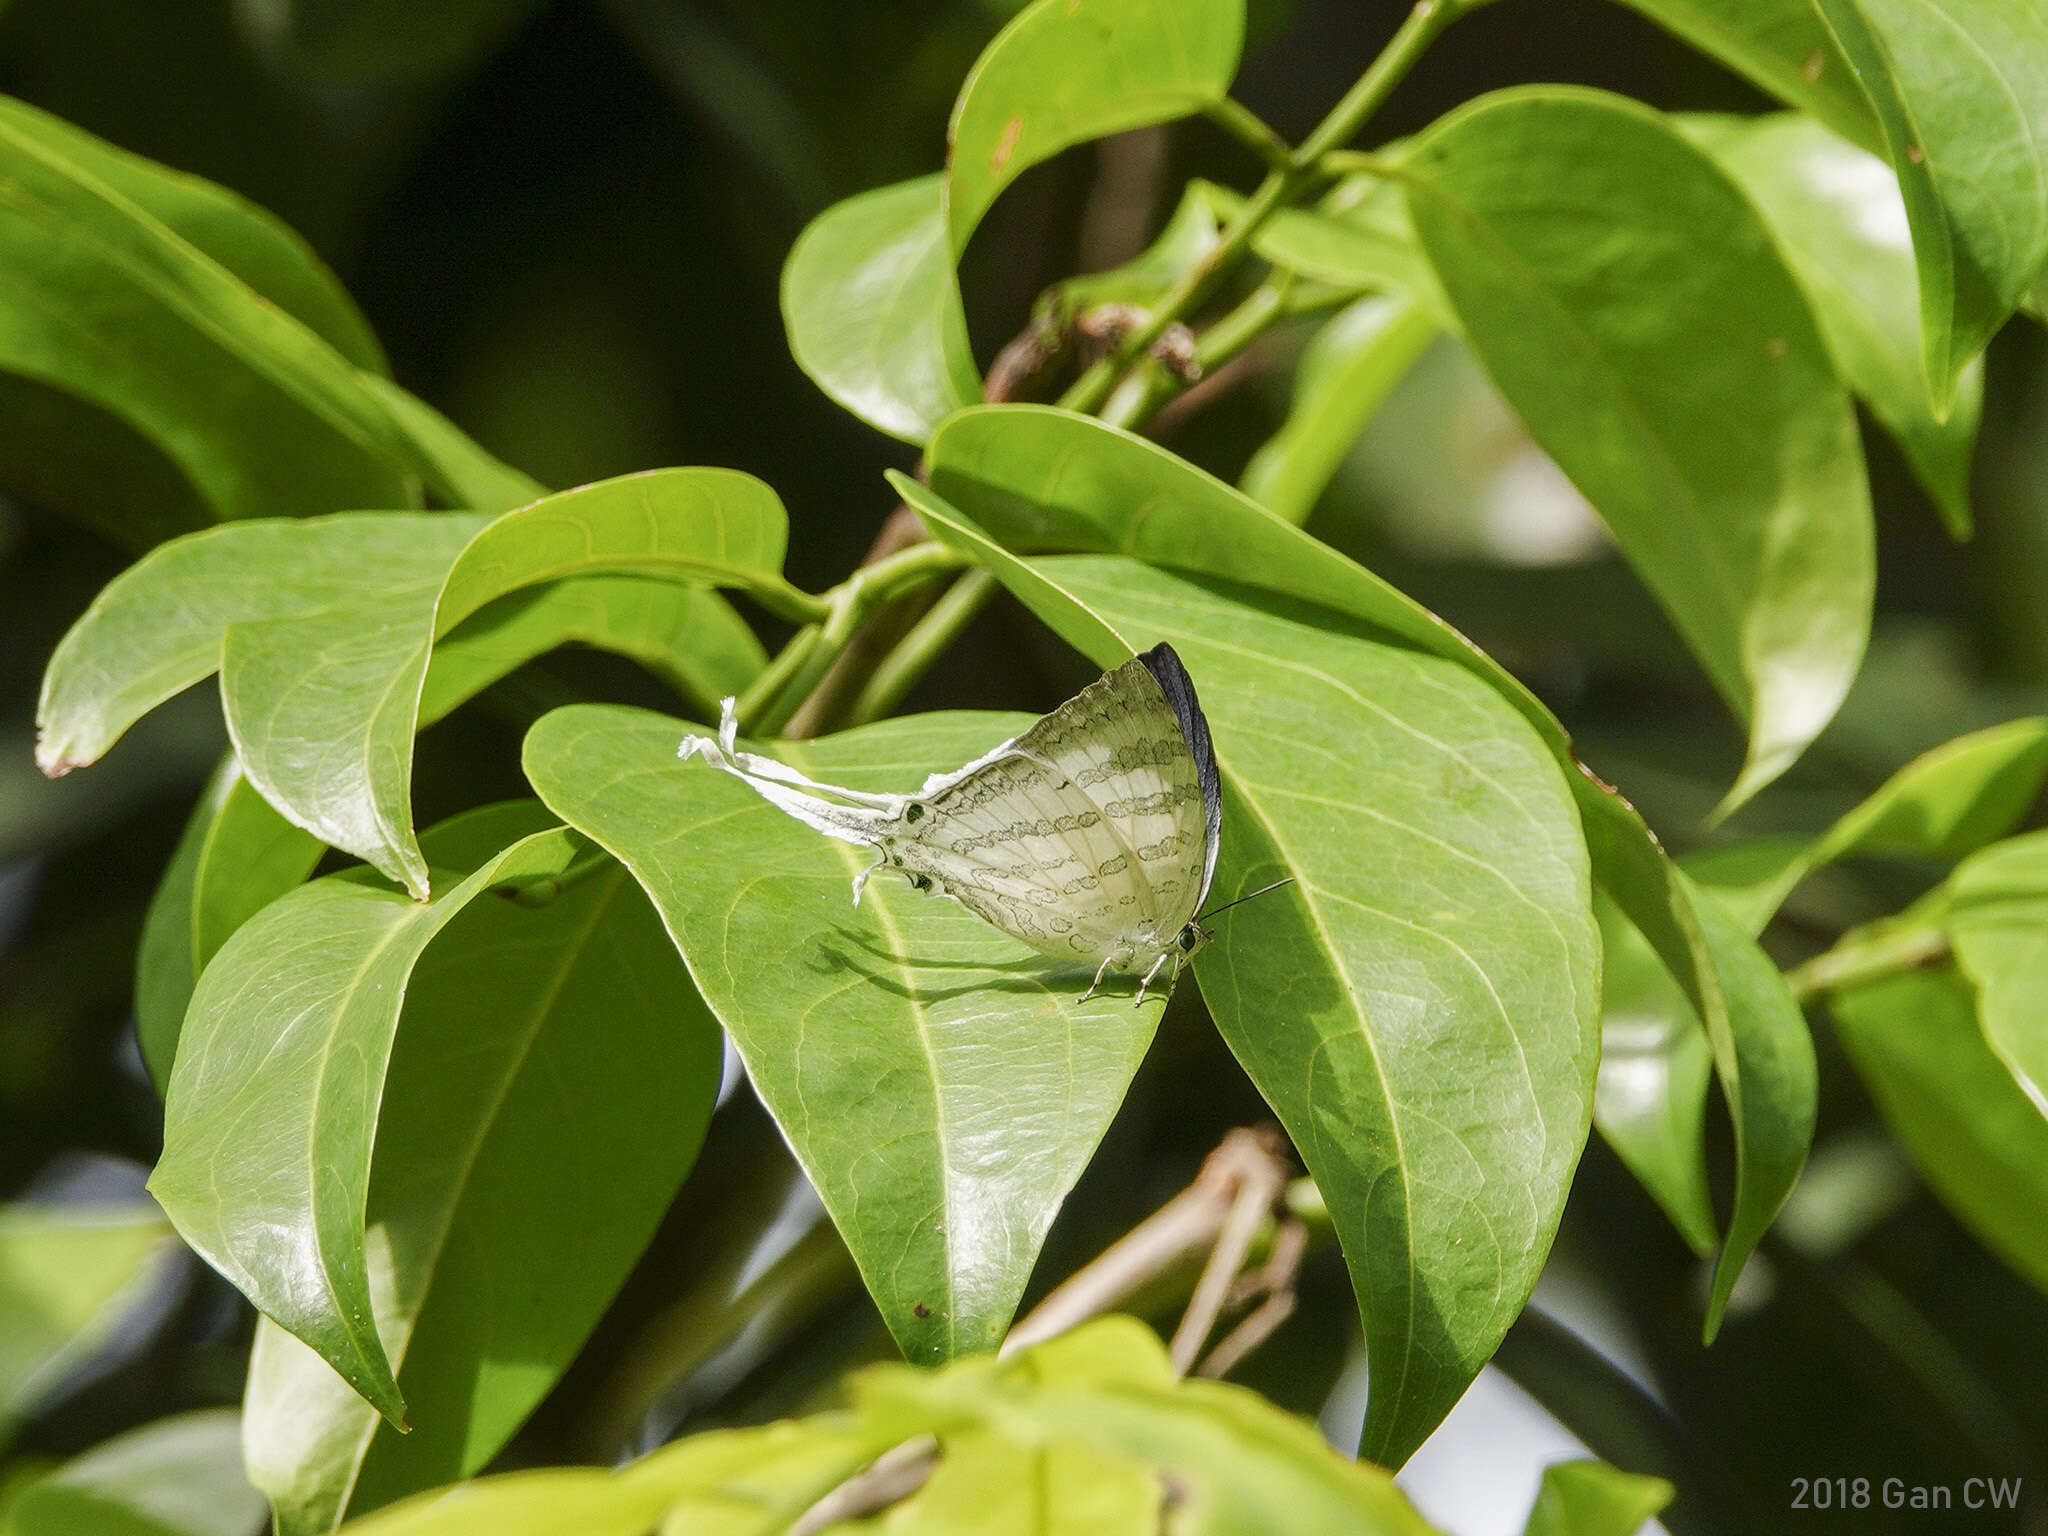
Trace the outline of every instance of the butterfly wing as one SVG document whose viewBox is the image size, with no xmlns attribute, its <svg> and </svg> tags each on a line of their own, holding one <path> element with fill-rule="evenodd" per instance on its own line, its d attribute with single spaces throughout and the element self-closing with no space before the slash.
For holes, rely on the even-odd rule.
<svg viewBox="0 0 2048 1536">
<path fill-rule="evenodd" d="M 1194 915 L 1213 875 L 1219 808 L 1214 758 L 1191 683 L 1170 648 L 1162 645 L 1110 672 L 1009 743 L 951 775 L 929 781 L 882 843 L 884 861 L 924 888 L 952 896 L 991 924 L 1047 953 L 1123 965 L 1161 953 Z"/>
</svg>

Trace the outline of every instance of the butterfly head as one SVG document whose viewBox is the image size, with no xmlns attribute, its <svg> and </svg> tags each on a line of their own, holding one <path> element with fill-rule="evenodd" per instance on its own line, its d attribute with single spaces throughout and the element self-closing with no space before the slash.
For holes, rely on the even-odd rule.
<svg viewBox="0 0 2048 1536">
<path fill-rule="evenodd" d="M 1175 942 L 1177 949 L 1183 960 L 1188 959 L 1215 938 L 1212 931 L 1191 920 L 1182 929 Z"/>
</svg>

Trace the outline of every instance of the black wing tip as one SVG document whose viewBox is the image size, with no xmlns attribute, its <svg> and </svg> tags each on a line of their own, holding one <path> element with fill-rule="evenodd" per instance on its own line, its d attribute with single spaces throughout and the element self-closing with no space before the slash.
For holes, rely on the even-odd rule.
<svg viewBox="0 0 2048 1536">
<path fill-rule="evenodd" d="M 1213 873 L 1220 827 L 1220 780 L 1209 729 L 1190 676 L 1171 645 L 1163 641 L 1135 658 L 1152 676 L 1174 712 L 1196 766 L 1198 780 L 1205 803 L 1208 854 L 1203 896 Z"/>
</svg>

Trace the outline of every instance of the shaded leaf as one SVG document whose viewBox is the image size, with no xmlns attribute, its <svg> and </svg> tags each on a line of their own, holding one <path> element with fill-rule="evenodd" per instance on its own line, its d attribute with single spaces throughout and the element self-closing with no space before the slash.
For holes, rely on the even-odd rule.
<svg viewBox="0 0 2048 1536">
<path fill-rule="evenodd" d="M 2035 7 L 1997 0 L 1814 0 L 1814 10 L 1825 21 L 1864 89 L 1903 195 L 1918 272 L 1925 377 L 1936 417 L 1947 416 L 1962 372 L 2019 304 L 2048 255 L 2048 21 Z"/>
<path fill-rule="evenodd" d="M 1878 125 L 1856 75 L 1811 0 L 1619 0 L 1786 103 L 1806 111 L 1852 141 L 1874 150 L 1882 141 Z"/>
<path fill-rule="evenodd" d="M 1471 345 L 1538 441 L 1587 495 L 1749 733 L 1748 758 L 1723 807 L 1735 806 L 1788 767 L 1836 711 L 1867 643 L 1874 576 L 1870 501 L 1852 412 L 1802 294 L 1750 203 L 1715 165 L 1649 110 L 1599 92 L 1545 87 L 1493 93 L 1453 113 L 1420 137 L 1405 163 L 1411 215 Z"/>
<path fill-rule="evenodd" d="M 118 153 L 19 101 L 0 100 L 0 169 L 10 193 L 0 208 L 0 251 L 13 278 L 0 297 L 0 367 L 74 394 L 133 426 L 170 458 L 219 518 L 311 514 L 352 506 L 406 506 L 416 498 L 405 449 L 357 366 L 283 306 L 296 302 L 348 344 L 358 360 L 375 365 L 374 345 L 325 275 L 271 222 L 140 162 L 120 164 L 105 178 Z M 206 234 L 210 245 L 235 247 L 236 266 L 292 294 L 262 295 L 182 233 Z"/>
<path fill-rule="evenodd" d="M 1600 1461 L 1583 1460 L 1551 1464 L 1544 1469 L 1541 1487 L 1525 1529 L 1525 1536 L 1633 1536 L 1672 1500 L 1673 1485 L 1660 1478 L 1629 1474 Z"/>
<path fill-rule="evenodd" d="M 1838 1038 L 1889 1125 L 1940 1199 L 1988 1248 L 2037 1288 L 2048 1293 L 2048 1232 L 2039 1215 L 2048 1202 L 2048 1123 L 1986 1044 L 1974 1015 L 1969 987 L 1952 969 L 1903 973 L 1829 996 Z"/>
<path fill-rule="evenodd" d="M 833 400 L 870 425 L 901 440 L 921 444 L 940 419 L 981 395 L 980 377 L 973 361 L 947 234 L 944 176 L 935 174 L 857 195 L 832 206 L 809 223 L 790 251 L 781 280 L 781 307 L 790 350 L 799 367 Z"/>
<path fill-rule="evenodd" d="M 340 1516 L 469 1475 L 490 1459 L 567 1366 L 643 1248 L 700 1147 L 724 1061 L 718 1027 L 694 991 L 661 924 L 625 871 L 610 862 L 542 902 L 476 901 L 442 931 L 414 967 L 378 1113 L 366 1213 L 378 1331 L 395 1365 L 414 1428 L 403 1436 L 387 1425 L 311 1349 L 266 1320 L 260 1327 L 245 1399 L 250 1476 L 270 1495 L 284 1536 L 331 1529 Z"/>
<path fill-rule="evenodd" d="M 1147 307 L 1220 244 L 1223 193 L 1210 184 L 1196 180 L 1187 186 L 1176 209 L 1156 238 L 1138 255 L 1115 267 L 1068 278 L 1049 290 L 1057 319 L 1100 305 L 1118 303 Z"/>
<path fill-rule="evenodd" d="M 1303 353 L 1295 375 L 1288 418 L 1246 465 L 1240 488 L 1277 515 L 1294 524 L 1304 523 L 1365 425 L 1437 335 L 1438 324 L 1411 299 L 1376 296 L 1358 301 L 1327 322 Z"/>
<path fill-rule="evenodd" d="M 1224 96 L 1237 69 L 1244 28 L 1244 0 L 1096 0 L 1084 6 L 1069 0 L 1040 0 L 1019 12 L 980 55 L 963 84 L 950 121 L 946 219 L 951 249 L 957 255 L 998 193 L 1027 169 L 1076 143 L 1187 115 Z"/>
<path fill-rule="evenodd" d="M 406 985 L 428 942 L 473 899 L 496 884 L 561 874 L 575 856 L 580 841 L 561 828 L 531 831 L 543 818 L 528 804 L 489 808 L 447 824 L 437 847 L 463 875 L 432 902 L 416 902 L 362 871 L 345 872 L 298 888 L 239 929 L 203 973 L 190 1006 L 167 1097 L 165 1147 L 150 1187 L 185 1239 L 264 1312 L 314 1347 L 378 1411 L 398 1423 L 405 1410 L 376 1326 L 364 1247 L 366 1198 L 377 1117 Z"/>
<path fill-rule="evenodd" d="M 121 1315 L 120 1298 L 144 1273 L 150 1260 L 165 1249 L 170 1234 L 161 1214 L 145 1202 L 140 1206 L 102 1207 L 21 1205 L 0 1206 L 0 1440 L 104 1340 Z"/>
<path fill-rule="evenodd" d="M 996 1346 L 1008 1324 L 1051 1218 L 1102 1136 L 1151 1037 L 1159 1004 L 1133 1009 L 1128 990 L 1112 989 L 1079 1004 L 1089 975 L 1029 950 L 945 900 L 924 900 L 899 880 L 877 879 L 853 906 L 851 878 L 873 861 L 869 851 L 827 839 L 700 762 L 676 760 L 685 724 L 643 711 L 580 705 L 546 715 L 527 736 L 525 771 L 547 804 L 629 866 L 653 899 L 704 997 L 734 1039 L 753 1081 L 838 1225 L 884 1318 L 909 1358 L 928 1361 Z M 951 712 L 892 721 L 814 741 L 776 743 L 774 754 L 812 778 L 871 791 L 912 791 L 929 772 L 955 768 L 1029 725 L 1029 717 Z"/>
<path fill-rule="evenodd" d="M 1736 179 L 1766 215 L 1807 295 L 1842 376 L 1898 440 L 1912 469 L 1954 535 L 1964 537 L 1970 529 L 1969 477 L 1980 415 L 1983 383 L 1981 360 L 1965 362 L 1951 409 L 1938 418 L 1929 399 L 1923 362 L 1918 294 L 1910 232 L 1898 181 L 1884 161 L 1854 146 L 1811 119 L 1785 113 L 1768 117 L 1680 120 Z"/>
<path fill-rule="evenodd" d="M 242 1473 L 239 1416 L 230 1409 L 208 1409 L 161 1419 L 115 1437 L 70 1460 L 27 1492 L 9 1511 L 11 1536 L 247 1536 L 264 1516 L 263 1502 Z"/>
</svg>

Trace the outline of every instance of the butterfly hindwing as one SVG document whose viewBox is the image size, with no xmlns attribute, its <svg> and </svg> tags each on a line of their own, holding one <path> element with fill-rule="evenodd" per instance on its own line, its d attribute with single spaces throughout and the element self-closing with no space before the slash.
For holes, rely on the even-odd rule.
<svg viewBox="0 0 2048 1536">
<path fill-rule="evenodd" d="M 1169 647 L 1162 646 L 1115 669 L 989 756 L 927 786 L 883 845 L 884 861 L 927 888 L 953 896 L 989 923 L 1046 952 L 1097 962 L 1156 951 L 1180 932 L 1200 904 L 1214 866 L 1215 765 L 1193 689 Z"/>
</svg>

